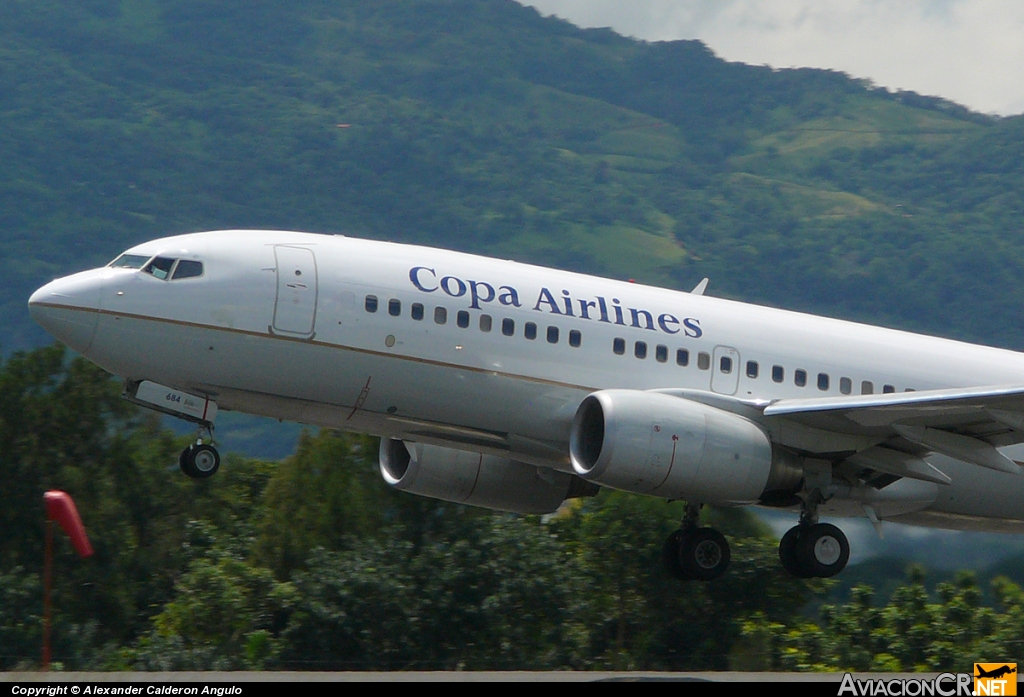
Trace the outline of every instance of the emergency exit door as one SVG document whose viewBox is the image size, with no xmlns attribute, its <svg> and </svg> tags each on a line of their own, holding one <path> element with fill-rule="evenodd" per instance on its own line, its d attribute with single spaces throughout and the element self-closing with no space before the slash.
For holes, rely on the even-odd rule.
<svg viewBox="0 0 1024 697">
<path fill-rule="evenodd" d="M 735 394 L 738 388 L 740 356 L 736 349 L 725 346 L 716 346 L 713 354 L 712 375 L 711 387 L 714 392 L 729 395 Z"/>
</svg>

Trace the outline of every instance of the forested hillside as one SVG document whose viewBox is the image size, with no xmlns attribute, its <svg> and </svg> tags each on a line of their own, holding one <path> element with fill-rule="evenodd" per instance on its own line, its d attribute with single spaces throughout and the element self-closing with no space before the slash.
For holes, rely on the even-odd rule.
<svg viewBox="0 0 1024 697">
<path fill-rule="evenodd" d="M 373 440 L 327 432 L 303 435 L 295 454 L 279 463 L 230 456 L 218 478 L 196 484 L 176 471 L 180 440 L 117 398 L 118 388 L 97 370 L 53 347 L 11 354 L 50 341 L 29 319 L 24 305 L 31 290 L 57 275 L 105 263 L 135 242 L 182 232 L 227 227 L 278 227 L 422 243 L 687 289 L 707 275 L 714 294 L 1023 349 L 1024 118 L 990 118 L 939 99 L 885 91 L 827 70 L 774 70 L 722 61 L 699 42 L 646 43 L 544 17 L 509 0 L 248 0 L 11 0 L 0 4 L 0 353 L 0 626 L 0 669 L 35 665 L 40 639 L 41 491 L 57 486 L 74 494 L 98 549 L 95 559 L 80 563 L 59 543 L 55 658 L 68 668 L 770 668 L 949 669 L 982 654 L 1010 659 L 1019 648 L 1024 592 L 1005 578 L 990 587 L 964 575 L 934 587 L 916 574 L 876 602 L 864 587 L 845 604 L 814 608 L 827 584 L 783 577 L 772 533 L 750 516 L 710 511 L 733 541 L 733 568 L 722 584 L 681 588 L 659 570 L 660 543 L 681 515 L 676 506 L 608 492 L 552 521 L 497 515 L 392 493 L 376 477 Z"/>
<path fill-rule="evenodd" d="M 0 161 L 0 257 L 3 261 L 2 314 L 4 351 L 43 341 L 23 308 L 29 291 L 50 276 L 108 261 L 129 243 L 172 233 L 229 226 L 280 227 L 414 241 L 685 288 L 708 274 L 718 294 L 1017 347 L 1024 346 L 1016 309 L 1024 302 L 1017 217 L 1024 208 L 1024 119 L 989 119 L 942 100 L 878 90 L 835 72 L 772 69 L 723 62 L 699 42 L 643 43 L 602 30 L 582 30 L 506 0 L 252 1 L 243 6 L 216 0 L 18 0 L 0 5 Z"/>
</svg>

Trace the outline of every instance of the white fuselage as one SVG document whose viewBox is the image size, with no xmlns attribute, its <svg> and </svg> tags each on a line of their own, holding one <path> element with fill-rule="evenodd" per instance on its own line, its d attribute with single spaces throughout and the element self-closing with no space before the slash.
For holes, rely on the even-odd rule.
<svg viewBox="0 0 1024 697">
<path fill-rule="evenodd" d="M 568 472 L 568 441 L 574 415 L 584 397 L 598 389 L 688 389 L 752 402 L 987 385 L 1024 384 L 1024 355 L 1010 351 L 431 248 L 304 233 L 265 231 L 225 231 L 173 237 L 138 245 L 127 254 L 201 260 L 203 275 L 168 281 L 136 269 L 104 267 L 56 280 L 32 296 L 33 315 L 56 336 L 108 371 L 130 380 L 150 380 L 214 398 L 222 408 L 478 451 L 503 453 L 519 460 Z M 932 512 L 1018 519 L 1024 514 L 1024 478 L 942 460 L 955 484 L 940 488 L 925 507 Z"/>
</svg>

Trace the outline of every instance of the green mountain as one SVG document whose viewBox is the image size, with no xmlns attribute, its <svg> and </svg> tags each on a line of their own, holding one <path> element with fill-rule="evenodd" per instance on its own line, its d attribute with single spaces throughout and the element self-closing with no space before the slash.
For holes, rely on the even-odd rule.
<svg viewBox="0 0 1024 697">
<path fill-rule="evenodd" d="M 0 318 L 7 329 L 0 338 L 4 352 L 47 340 L 29 321 L 24 303 L 31 290 L 52 276 L 104 263 L 131 243 L 179 232 L 226 227 L 281 227 L 424 243 L 685 288 L 708 274 L 715 294 L 1016 347 L 1024 346 L 1017 309 L 1024 301 L 1018 215 L 1024 208 L 1024 120 L 983 117 L 943 100 L 881 90 L 833 71 L 769 69 L 721 61 L 699 42 L 649 43 L 623 38 L 607 30 L 583 30 L 507 0 L 373 0 L 228 3 L 216 0 L 13 0 L 0 5 Z"/>
</svg>

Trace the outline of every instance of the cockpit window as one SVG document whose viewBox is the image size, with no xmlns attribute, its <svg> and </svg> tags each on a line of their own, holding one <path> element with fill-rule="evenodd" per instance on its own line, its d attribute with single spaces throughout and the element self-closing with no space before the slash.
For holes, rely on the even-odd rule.
<svg viewBox="0 0 1024 697">
<path fill-rule="evenodd" d="M 148 273 L 161 280 L 167 280 L 175 260 L 171 258 L 161 257 L 156 257 L 143 268 L 143 272 Z"/>
<path fill-rule="evenodd" d="M 197 277 L 203 275 L 203 265 L 200 261 L 184 260 L 179 260 L 173 274 L 172 280 Z"/>
<path fill-rule="evenodd" d="M 115 268 L 119 268 L 138 269 L 142 267 L 150 257 L 146 255 L 122 254 L 107 266 Z"/>
</svg>

